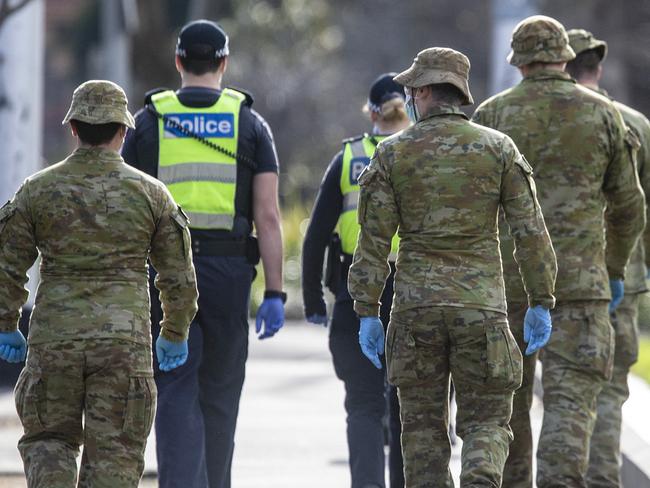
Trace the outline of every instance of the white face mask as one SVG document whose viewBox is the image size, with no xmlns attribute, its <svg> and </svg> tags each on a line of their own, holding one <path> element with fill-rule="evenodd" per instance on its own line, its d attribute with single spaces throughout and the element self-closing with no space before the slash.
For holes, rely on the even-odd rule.
<svg viewBox="0 0 650 488">
<path fill-rule="evenodd" d="M 409 118 L 414 124 L 417 123 L 418 119 L 417 107 L 416 107 L 414 98 L 411 95 L 411 90 L 408 90 L 408 93 L 405 93 L 405 109 Z"/>
</svg>

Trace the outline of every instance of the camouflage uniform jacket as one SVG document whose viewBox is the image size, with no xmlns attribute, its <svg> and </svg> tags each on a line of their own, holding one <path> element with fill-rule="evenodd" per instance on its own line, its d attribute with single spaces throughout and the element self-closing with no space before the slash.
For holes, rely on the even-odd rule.
<svg viewBox="0 0 650 488">
<path fill-rule="evenodd" d="M 621 114 L 627 127 L 633 133 L 637 140 L 636 160 L 640 183 L 645 195 L 650 195 L 650 122 L 643 114 L 620 102 L 614 101 L 615 106 Z M 633 294 L 649 291 L 646 284 L 646 271 L 650 264 L 650 252 L 646 254 L 645 250 L 650 248 L 650 226 L 646 225 L 643 238 L 638 241 L 632 253 L 625 276 L 625 292 Z M 646 216 L 648 216 L 648 206 L 646 200 Z M 605 90 L 600 91 L 607 96 Z"/>
<path fill-rule="evenodd" d="M 550 308 L 554 305 L 553 293 L 556 265 L 554 253 L 535 194 L 536 190 L 529 166 L 508 136 L 470 122 L 456 106 L 439 106 L 414 126 L 382 141 L 369 165 L 359 178 L 361 188 L 358 211 L 361 230 L 349 276 L 349 290 L 355 301 L 355 311 L 362 316 L 377 315 L 379 298 L 390 269 L 387 262 L 393 234 L 397 231 L 401 239 L 396 265 L 394 311 L 423 307 L 450 306 L 506 312 L 497 223 L 498 209 L 503 206 L 517 243 L 517 258 L 532 306 L 540 304 Z"/>
<path fill-rule="evenodd" d="M 27 299 L 26 272 L 40 254 L 40 282 L 30 323 L 29 344 L 36 344 L 63 340 L 108 338 L 129 340 L 147 345 L 151 343 L 147 261 L 148 257 L 158 272 L 156 286 L 160 290 L 164 313 L 162 332 L 168 339 L 178 341 L 187 336 L 188 327 L 197 309 L 197 291 L 186 219 L 162 183 L 125 164 L 118 153 L 99 148 L 79 148 L 65 160 L 29 177 L 11 200 L 0 212 L 0 332 L 16 330 L 20 308 Z"/>
<path fill-rule="evenodd" d="M 568 74 L 560 71 L 541 70 L 526 78 L 519 84 L 489 99 L 479 106 L 473 118 L 475 122 L 504 132 L 512 138 L 534 169 L 541 207 L 557 254 L 559 271 L 556 286 L 556 295 L 559 301 L 611 299 L 608 277 L 622 279 L 633 247 L 645 224 L 644 200 L 632 158 L 625 126 L 620 114 L 608 99 L 575 83 Z M 512 245 L 506 225 L 502 220 L 500 230 L 508 302 L 524 302 L 526 297 L 512 257 Z M 603 211 L 608 207 L 606 219 Z"/>
</svg>

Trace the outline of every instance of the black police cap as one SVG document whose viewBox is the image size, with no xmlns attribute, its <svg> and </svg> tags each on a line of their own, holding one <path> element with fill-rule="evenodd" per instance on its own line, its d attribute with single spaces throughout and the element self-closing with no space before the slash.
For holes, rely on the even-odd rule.
<svg viewBox="0 0 650 488">
<path fill-rule="evenodd" d="M 405 98 L 403 86 L 393 80 L 397 73 L 391 72 L 380 75 L 373 83 L 372 83 L 367 103 L 368 109 L 374 112 L 380 112 L 382 104 L 389 100 L 399 97 Z"/>
<path fill-rule="evenodd" d="M 176 49 L 176 54 L 184 59 L 207 60 L 223 57 L 229 55 L 229 39 L 226 33 L 217 23 L 203 19 L 191 22 L 183 27 L 179 34 Z"/>
</svg>

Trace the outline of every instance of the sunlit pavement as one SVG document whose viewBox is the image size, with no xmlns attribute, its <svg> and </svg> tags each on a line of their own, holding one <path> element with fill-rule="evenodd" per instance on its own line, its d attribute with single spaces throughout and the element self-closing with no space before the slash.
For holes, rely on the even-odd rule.
<svg viewBox="0 0 650 488">
<path fill-rule="evenodd" d="M 251 333 L 249 362 L 240 411 L 233 467 L 233 488 L 345 488 L 350 486 L 345 431 L 346 426 L 343 405 L 343 385 L 335 377 L 327 344 L 327 329 L 296 322 L 290 322 L 274 339 L 260 341 Z M 0 393 L 0 488 L 25 487 L 22 471 L 22 464 L 15 446 L 21 433 L 10 392 Z M 155 487 L 155 441 L 152 436 L 148 444 L 145 474 L 141 487 Z M 645 414 L 640 402 L 632 401 L 626 405 L 625 413 L 629 432 L 629 417 Z M 542 416 L 541 402 L 536 398 L 533 407 L 533 427 L 538 434 Z M 645 401 L 650 391 L 645 385 L 633 381 L 633 400 L 640 389 L 639 400 Z M 460 442 L 453 450 L 452 469 L 458 486 Z M 642 429 L 633 431 L 642 437 L 650 430 L 650 424 L 644 421 Z"/>
</svg>

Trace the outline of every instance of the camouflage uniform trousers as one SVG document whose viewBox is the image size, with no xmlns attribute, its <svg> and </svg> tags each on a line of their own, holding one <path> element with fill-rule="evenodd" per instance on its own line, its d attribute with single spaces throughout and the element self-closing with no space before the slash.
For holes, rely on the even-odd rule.
<svg viewBox="0 0 650 488">
<path fill-rule="evenodd" d="M 104 339 L 67 341 L 39 344 L 30 347 L 26 365 L 19 378 L 15 390 L 16 407 L 25 432 L 17 445 L 23 460 L 29 488 L 70 488 L 74 487 L 111 488 L 137 487 L 144 468 L 144 450 L 155 412 L 156 390 L 153 379 L 151 349 L 141 344 L 125 341 Z M 82 443 L 83 450 L 78 481 L 76 459 Z"/>
<path fill-rule="evenodd" d="M 544 395 L 544 415 L 537 453 L 537 488 L 585 488 L 589 454 L 589 446 L 596 419 L 598 395 L 611 376 L 614 356 L 614 333 L 608 313 L 608 302 L 604 300 L 559 302 L 551 313 L 553 324 L 551 339 L 541 353 Z"/>
<path fill-rule="evenodd" d="M 595 427 L 591 439 L 589 458 L 589 467 L 587 473 L 587 486 L 591 488 L 611 488 L 623 486 L 620 476 L 621 458 L 620 445 L 622 418 L 622 406 L 629 396 L 627 377 L 631 367 L 638 359 L 638 316 L 639 294 L 626 294 L 623 301 L 612 315 L 612 324 L 616 333 L 616 340 L 613 371 L 611 380 L 604 386 L 597 399 L 597 415 Z"/>
<path fill-rule="evenodd" d="M 402 447 L 406 486 L 410 488 L 454 487 L 449 468 L 451 451 L 448 433 L 449 411 L 449 380 L 451 375 L 456 391 L 457 411 L 457 433 L 463 440 L 461 487 L 500 487 L 503 469 L 512 435 L 509 425 L 513 393 L 521 384 L 522 364 L 521 354 L 509 329 L 505 314 L 490 311 L 453 307 L 427 307 L 392 313 L 387 335 L 387 364 L 389 381 L 398 387 L 402 424 Z"/>
<path fill-rule="evenodd" d="M 530 415 L 533 399 L 533 390 L 536 364 L 538 353 L 531 355 L 523 355 L 523 371 L 521 387 L 514 393 L 512 415 L 510 423 L 514 438 L 511 444 L 503 475 L 503 488 L 533 488 L 533 442 Z M 523 326 L 525 314 L 528 308 L 527 303 L 508 303 L 508 320 L 513 335 L 522 354 L 527 346 L 524 340 Z"/>
</svg>

